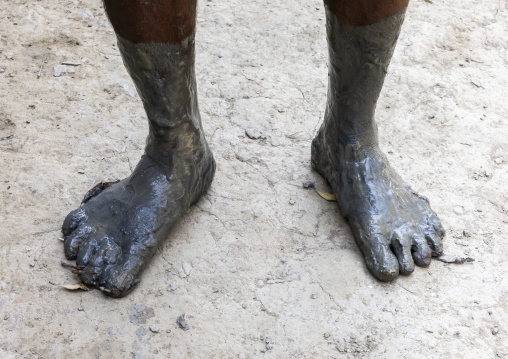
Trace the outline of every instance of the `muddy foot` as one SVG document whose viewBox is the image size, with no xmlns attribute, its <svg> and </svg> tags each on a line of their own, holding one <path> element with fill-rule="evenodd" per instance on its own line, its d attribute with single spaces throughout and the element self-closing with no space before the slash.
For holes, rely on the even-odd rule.
<svg viewBox="0 0 508 359">
<path fill-rule="evenodd" d="M 349 220 L 355 239 L 363 254 L 369 271 L 378 279 L 384 281 L 394 280 L 400 274 L 408 275 L 414 271 L 414 264 L 424 267 L 429 266 L 431 257 L 442 254 L 442 245 L 441 240 L 445 232 L 437 216 L 432 210 L 427 199 L 413 191 L 390 166 L 387 159 L 377 146 L 372 146 L 367 149 L 356 148 L 350 145 L 345 147 L 337 146 L 338 150 L 331 150 L 318 134 L 312 144 L 312 165 L 331 185 L 336 195 L 342 214 Z"/>
<path fill-rule="evenodd" d="M 114 297 L 122 297 L 129 293 L 140 280 L 141 273 L 153 255 L 159 243 L 166 238 L 170 229 L 191 204 L 198 200 L 211 183 L 215 169 L 215 163 L 210 153 L 197 163 L 184 167 L 165 166 L 145 155 L 129 177 L 109 187 L 88 201 L 84 205 L 67 216 L 63 225 L 65 255 L 69 259 L 76 259 L 76 267 L 81 270 L 80 278 L 86 285 L 99 288 Z"/>
</svg>

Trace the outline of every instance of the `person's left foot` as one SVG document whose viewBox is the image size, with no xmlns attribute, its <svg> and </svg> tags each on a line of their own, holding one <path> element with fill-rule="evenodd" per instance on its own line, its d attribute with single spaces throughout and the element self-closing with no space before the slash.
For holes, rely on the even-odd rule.
<svg viewBox="0 0 508 359">
<path fill-rule="evenodd" d="M 190 205 L 198 200 L 209 186 L 214 176 L 215 164 L 211 153 L 207 146 L 199 155 L 184 159 L 174 156 L 172 165 L 168 166 L 145 155 L 129 177 L 110 186 L 67 216 L 62 227 L 64 238 L 64 248 L 67 259 L 76 259 L 76 265 L 81 281 L 88 286 L 96 287 L 115 297 L 122 297 L 129 293 L 140 280 L 141 273 L 155 252 L 158 244 L 167 237 L 169 231 Z"/>
<path fill-rule="evenodd" d="M 384 281 L 394 280 L 400 274 L 408 275 L 414 271 L 414 264 L 425 267 L 430 264 L 431 256 L 442 255 L 442 238 L 445 232 L 437 216 L 430 207 L 428 200 L 411 189 L 390 166 L 387 159 L 377 146 L 362 148 L 354 145 L 332 146 L 327 142 L 324 131 L 320 131 L 312 144 L 312 165 L 330 184 L 336 195 L 339 206 L 344 217 L 348 218 L 355 239 L 364 256 L 369 271 L 378 279 Z"/>
</svg>

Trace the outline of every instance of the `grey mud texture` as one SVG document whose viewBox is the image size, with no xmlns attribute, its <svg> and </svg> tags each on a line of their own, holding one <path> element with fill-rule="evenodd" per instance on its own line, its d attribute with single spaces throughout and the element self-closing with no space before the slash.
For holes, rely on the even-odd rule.
<svg viewBox="0 0 508 359">
<path fill-rule="evenodd" d="M 330 184 L 336 195 L 341 212 L 349 221 L 356 241 L 364 256 L 368 269 L 378 280 L 389 281 L 394 279 L 400 274 L 409 274 L 414 271 L 414 265 L 429 266 L 431 257 L 442 254 L 442 238 L 445 232 L 438 218 L 431 208 L 427 199 L 413 191 L 390 166 L 386 157 L 379 148 L 375 115 L 375 108 L 405 15 L 405 10 L 374 24 L 360 27 L 343 26 L 331 11 L 326 10 L 328 47 L 329 51 L 329 80 L 327 102 L 324 121 L 312 143 L 312 165 Z"/>
<path fill-rule="evenodd" d="M 65 256 L 69 259 L 75 259 L 80 279 L 88 286 L 97 287 L 113 297 L 122 297 L 129 293 L 140 280 L 141 273 L 154 254 L 158 245 L 167 238 L 169 231 L 191 204 L 196 203 L 212 182 L 215 170 L 215 163 L 203 133 L 198 106 L 194 67 L 194 36 L 191 35 L 179 44 L 154 43 L 146 44 L 136 44 L 117 36 L 119 48 L 125 65 L 136 86 L 149 120 L 149 133 L 144 155 L 130 176 L 104 189 L 66 217 L 63 226 Z"/>
</svg>

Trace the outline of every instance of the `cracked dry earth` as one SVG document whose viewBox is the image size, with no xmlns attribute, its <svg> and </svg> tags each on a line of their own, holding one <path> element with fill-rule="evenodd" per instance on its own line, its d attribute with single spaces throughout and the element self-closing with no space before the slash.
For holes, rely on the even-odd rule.
<svg viewBox="0 0 508 359">
<path fill-rule="evenodd" d="M 126 177 L 142 153 L 147 126 L 138 96 L 120 60 L 113 34 L 98 0 L 13 0 L 0 4 L 0 358 L 262 358 L 508 358 L 507 230 L 508 144 L 506 89 L 508 85 L 507 1 L 475 0 L 411 1 L 377 111 L 381 145 L 392 165 L 415 190 L 426 195 L 448 231 L 444 241 L 444 253 L 476 259 L 460 265 L 435 262 L 391 283 L 378 282 L 369 274 L 346 222 L 341 219 L 337 205 L 302 187 L 302 182 L 315 181 L 318 188 L 328 190 L 323 180 L 310 167 L 310 145 L 323 115 L 328 77 L 323 5 L 319 0 L 273 1 L 204 0 L 200 2 L 197 39 L 197 79 L 203 124 L 218 165 L 215 180 L 205 197 L 190 209 L 157 254 L 136 290 L 123 300 L 110 299 L 97 290 L 72 292 L 53 284 L 76 284 L 76 275 L 59 264 L 64 258 L 60 229 L 64 216 L 78 205 L 85 191 L 100 179 Z M 54 66 L 70 60 L 82 63 L 55 78 Z M 253 141 L 244 131 L 260 132 L 261 137 Z"/>
</svg>

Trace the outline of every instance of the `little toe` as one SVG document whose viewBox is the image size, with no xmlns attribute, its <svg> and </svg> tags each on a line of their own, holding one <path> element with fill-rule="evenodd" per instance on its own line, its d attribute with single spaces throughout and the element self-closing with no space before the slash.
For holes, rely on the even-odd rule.
<svg viewBox="0 0 508 359">
<path fill-rule="evenodd" d="M 67 215 L 62 226 L 62 232 L 64 236 L 65 237 L 71 234 L 78 226 L 82 220 L 86 219 L 86 214 L 83 208 L 78 208 Z"/>
<path fill-rule="evenodd" d="M 70 235 L 66 236 L 64 240 L 64 252 L 67 259 L 71 260 L 76 258 L 79 248 L 82 242 L 89 236 L 91 232 L 91 228 L 87 226 L 83 226 L 78 228 L 79 229 L 73 231 Z"/>
<path fill-rule="evenodd" d="M 400 274 L 407 275 L 411 274 L 414 270 L 415 267 L 411 250 L 411 244 L 407 235 L 402 233 L 396 233 L 392 236 L 391 243 L 391 248 L 396 256 L 399 263 L 399 270 Z"/>
<path fill-rule="evenodd" d="M 413 259 L 416 265 L 422 267 L 426 267 L 430 265 L 432 252 L 425 238 L 421 235 L 413 235 L 412 253 Z"/>
<path fill-rule="evenodd" d="M 440 238 L 444 238 L 446 232 L 441 223 L 438 217 L 433 212 L 428 218 L 427 222 L 430 228 L 433 228 L 434 232 L 438 234 Z"/>
<path fill-rule="evenodd" d="M 433 230 L 428 230 L 424 231 L 425 237 L 426 240 L 432 252 L 432 256 L 437 257 L 435 256 L 440 256 L 443 252 L 443 248 L 442 241 L 441 237 Z"/>
</svg>

